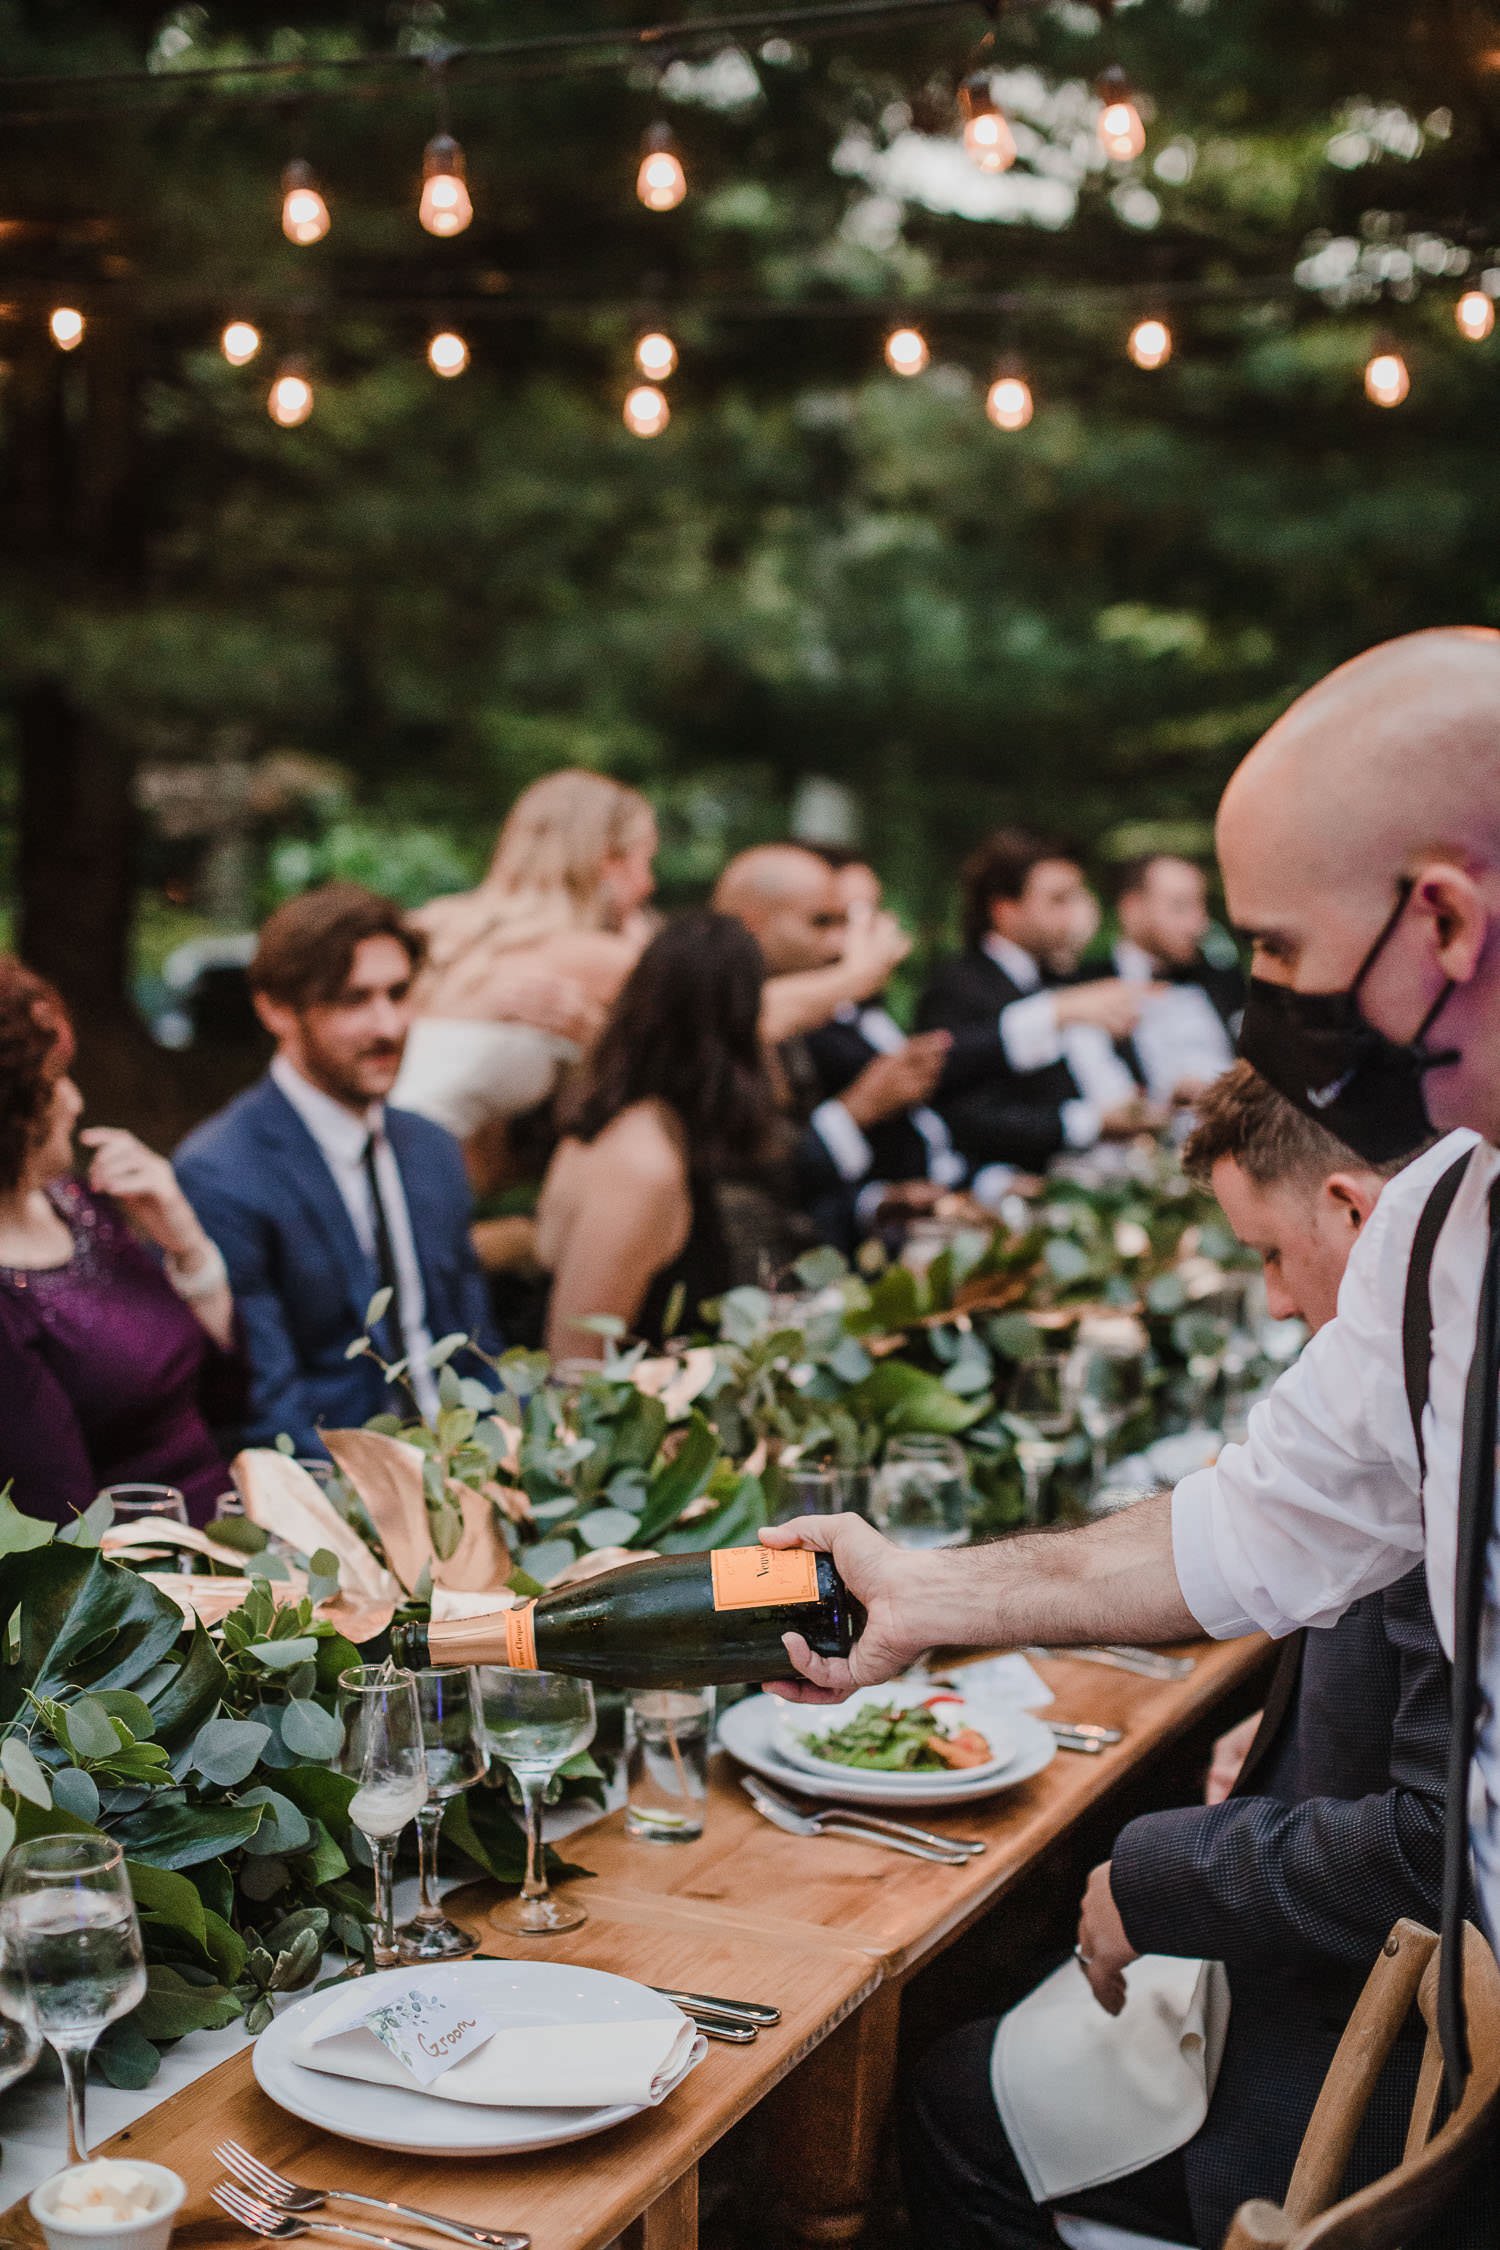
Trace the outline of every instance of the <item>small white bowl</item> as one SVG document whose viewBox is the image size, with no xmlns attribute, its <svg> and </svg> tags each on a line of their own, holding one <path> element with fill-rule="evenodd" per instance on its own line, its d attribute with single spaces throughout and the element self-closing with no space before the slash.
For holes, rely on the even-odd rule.
<svg viewBox="0 0 1500 2250">
<path fill-rule="evenodd" d="M 55 2214 L 51 2207 L 56 2190 L 69 2175 L 69 2169 L 54 2174 L 31 2194 L 28 2205 L 51 2250 L 88 2250 L 88 2245 L 99 2245 L 101 2250 L 167 2250 L 176 2216 L 187 2195 L 186 2182 L 172 2169 L 140 2158 L 109 2159 L 125 2164 L 151 2181 L 155 2191 L 154 2207 L 145 2215 L 117 2220 L 96 2216 L 75 2217 Z"/>
</svg>

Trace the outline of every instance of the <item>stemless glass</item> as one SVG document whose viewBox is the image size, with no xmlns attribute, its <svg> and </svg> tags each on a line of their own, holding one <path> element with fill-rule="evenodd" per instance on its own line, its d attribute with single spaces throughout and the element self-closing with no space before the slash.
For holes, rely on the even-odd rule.
<svg viewBox="0 0 1500 2250">
<path fill-rule="evenodd" d="M 464 1958 L 476 1950 L 479 1940 L 444 1916 L 436 1894 L 439 1840 L 445 1802 L 475 1785 L 487 1770 L 488 1758 L 475 1676 L 470 1666 L 428 1668 L 415 1674 L 417 1700 L 421 1716 L 428 1794 L 417 1814 L 420 1874 L 420 1905 L 414 1917 L 395 1934 L 402 1961 L 428 1961 Z"/>
<path fill-rule="evenodd" d="M 103 1487 L 97 1497 L 111 1502 L 115 1527 L 146 1527 L 154 1517 L 187 1526 L 189 1519 L 185 1497 L 181 1491 L 168 1485 L 147 1483 L 122 1483 Z M 182 1549 L 165 1544 L 154 1552 L 161 1562 L 183 1573 L 191 1569 L 190 1557 Z M 133 1560 L 139 1563 L 151 1561 L 153 1550 L 137 1548 L 131 1551 Z"/>
<path fill-rule="evenodd" d="M 1042 1483 L 1061 1457 L 1076 1422 L 1068 1375 L 1068 1353 L 1044 1352 L 1017 1363 L 1010 1388 L 1009 1411 L 1018 1427 L 1014 1433 L 1015 1451 L 1023 1472 L 1025 1519 L 1034 1525 L 1042 1520 Z"/>
<path fill-rule="evenodd" d="M 42 1837 L 12 1848 L 0 1887 L 0 1943 L 4 1944 L 7 2009 L 20 2004 L 24 2020 L 52 2046 L 61 2064 L 67 2094 L 68 2162 L 86 2163 L 85 2084 L 88 2057 L 104 2029 L 139 2003 L 147 1991 L 141 1934 L 121 1848 L 103 1835 Z"/>
<path fill-rule="evenodd" d="M 543 1803 L 547 1786 L 562 1764 L 592 1741 L 596 1727 L 592 1689 L 587 1682 L 548 1672 L 481 1666 L 479 1676 L 485 1735 L 491 1755 L 505 1764 L 517 1782 L 523 1801 L 527 1836 L 527 1871 L 520 1896 L 495 1908 L 489 1918 L 492 1929 L 509 1934 L 542 1935 L 578 1927 L 588 1918 L 583 1907 L 551 1896 L 547 1883 L 542 1832 Z"/>
<path fill-rule="evenodd" d="M 951 1438 L 938 1435 L 915 1435 L 891 1439 L 873 1479 L 870 1504 L 873 1523 L 895 1544 L 909 1550 L 955 1546 L 967 1540 L 967 1466 L 963 1449 Z"/>
<path fill-rule="evenodd" d="M 338 1712 L 344 1735 L 335 1766 L 358 1785 L 349 1806 L 349 1820 L 370 1845 L 374 1871 L 373 1955 L 376 1968 L 395 1966 L 399 1960 L 392 1923 L 393 1875 L 397 1838 L 427 1800 L 428 1786 L 422 1721 L 413 1673 L 388 1665 L 351 1667 L 338 1676 Z"/>
</svg>

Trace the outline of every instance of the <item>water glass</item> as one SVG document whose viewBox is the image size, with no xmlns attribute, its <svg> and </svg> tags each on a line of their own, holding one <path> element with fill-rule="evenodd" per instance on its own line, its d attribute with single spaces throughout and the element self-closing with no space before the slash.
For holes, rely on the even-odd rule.
<svg viewBox="0 0 1500 2250">
<path fill-rule="evenodd" d="M 136 2006 L 146 1995 L 146 1979 L 141 1934 L 122 1852 L 108 1837 L 96 1835 L 42 1837 L 12 1848 L 0 1884 L 0 1946 L 4 1952 L 5 2007 L 54 2048 L 62 2068 L 67 2098 L 68 2162 L 86 2163 L 85 2082 L 89 2055 L 104 2029 Z"/>
<path fill-rule="evenodd" d="M 422 1720 L 413 1673 L 389 1665 L 352 1667 L 338 1676 L 337 1707 L 344 1734 L 335 1767 L 357 1783 L 347 1817 L 369 1844 L 374 1869 L 373 1957 L 376 1968 L 395 1966 L 399 1959 L 392 1922 L 394 1860 L 398 1837 L 427 1801 L 428 1787 Z"/>
<path fill-rule="evenodd" d="M 594 1699 L 589 1683 L 560 1674 L 481 1666 L 478 1671 L 485 1737 L 490 1754 L 507 1767 L 517 1783 L 523 1803 L 527 1843 L 526 1873 L 519 1898 L 502 1903 L 489 1916 L 490 1927 L 504 1934 L 544 1935 L 577 1927 L 588 1918 L 582 1905 L 557 1900 L 548 1889 L 542 1831 L 543 1806 L 547 1787 L 561 1766 L 593 1740 L 595 1729 Z"/>
<path fill-rule="evenodd" d="M 417 1814 L 420 1874 L 420 1905 L 414 1917 L 395 1934 L 402 1961 L 428 1961 L 464 1958 L 475 1951 L 479 1940 L 445 1916 L 436 1896 L 439 1840 L 445 1802 L 474 1786 L 487 1771 L 488 1760 L 476 1679 L 471 1666 L 429 1668 L 415 1674 L 416 1692 L 421 1717 L 428 1795 Z"/>
<path fill-rule="evenodd" d="M 177 1488 L 162 1484 L 140 1483 L 122 1483 L 103 1487 L 97 1497 L 109 1500 L 112 1506 L 114 1524 L 119 1527 L 146 1526 L 154 1517 L 186 1526 L 189 1520 L 185 1497 Z M 137 1548 L 131 1550 L 132 1560 L 138 1563 L 148 1562 L 185 1572 L 191 1568 L 189 1555 L 182 1549 L 165 1544 L 157 1550 Z"/>
<path fill-rule="evenodd" d="M 1075 1404 L 1069 1377 L 1069 1354 L 1061 1352 L 1043 1352 L 1017 1363 L 1012 1379 L 1008 1403 L 1012 1419 L 1015 1451 L 1023 1473 L 1025 1520 L 1033 1524 L 1041 1522 L 1043 1482 L 1061 1457 L 1075 1425 Z"/>
<path fill-rule="evenodd" d="M 626 1831 L 633 1838 L 655 1841 L 693 1840 L 703 1834 L 709 1758 L 715 1709 L 715 1691 L 712 1687 L 698 1690 L 643 1690 L 630 1693 L 626 1705 L 625 1738 L 627 1778 Z"/>
<path fill-rule="evenodd" d="M 907 1549 L 930 1549 L 954 1546 L 967 1541 L 967 1466 L 963 1449 L 951 1438 L 931 1434 L 891 1439 L 871 1485 L 871 1514 L 876 1527 L 897 1545 Z"/>
<path fill-rule="evenodd" d="M 1067 1386 L 1073 1409 L 1091 1445 L 1091 1482 L 1096 1488 L 1105 1480 L 1110 1442 L 1117 1438 L 1144 1401 L 1146 1393 L 1144 1358 L 1141 1353 L 1081 1342 L 1074 1347 L 1067 1364 Z"/>
</svg>

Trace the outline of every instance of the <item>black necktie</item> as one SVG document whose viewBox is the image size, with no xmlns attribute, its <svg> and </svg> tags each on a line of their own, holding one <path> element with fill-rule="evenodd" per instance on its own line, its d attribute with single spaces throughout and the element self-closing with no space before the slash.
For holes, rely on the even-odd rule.
<svg viewBox="0 0 1500 2250">
<path fill-rule="evenodd" d="M 1462 1986 L 1462 1932 L 1468 1897 L 1469 1841 L 1469 1774 L 1481 1699 L 1478 1673 L 1488 1554 L 1495 1510 L 1497 1386 L 1500 1381 L 1500 1183 L 1489 1191 L 1490 1234 L 1465 1395 L 1455 1544 L 1452 1727 L 1446 1792 L 1439 2023 L 1450 2103 L 1457 2105 L 1470 2066 Z"/>
<path fill-rule="evenodd" d="M 398 1357 L 405 1352 L 405 1325 L 400 1276 L 395 1257 L 388 1216 L 381 1188 L 376 1160 L 381 1136 L 372 1131 L 366 1139 L 362 1159 L 370 1196 L 376 1267 L 380 1286 L 390 1290 L 391 1296 L 387 1314 L 396 1341 Z"/>
</svg>

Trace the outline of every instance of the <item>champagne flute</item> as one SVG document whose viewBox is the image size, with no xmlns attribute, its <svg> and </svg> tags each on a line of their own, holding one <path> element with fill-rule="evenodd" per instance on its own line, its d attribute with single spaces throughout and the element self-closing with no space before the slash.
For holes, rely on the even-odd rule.
<svg viewBox="0 0 1500 2250">
<path fill-rule="evenodd" d="M 478 1939 L 444 1916 L 436 1894 L 439 1840 L 445 1802 L 475 1785 L 487 1770 L 488 1756 L 474 1671 L 470 1666 L 454 1666 L 425 1669 L 415 1674 L 416 1693 L 421 1717 L 428 1795 L 417 1814 L 421 1892 L 418 1912 L 395 1934 L 402 1961 L 433 1961 L 467 1957 L 477 1949 Z"/>
<path fill-rule="evenodd" d="M 413 1673 L 389 1665 L 352 1667 L 338 1676 L 338 1711 L 344 1734 L 335 1765 L 358 1785 L 348 1808 L 349 1820 L 369 1843 L 374 1873 L 372 1936 L 375 1967 L 395 1966 L 399 1960 L 392 1923 L 394 1858 L 398 1836 L 425 1803 L 428 1791 L 422 1720 Z"/>
<path fill-rule="evenodd" d="M 51 2045 L 61 2064 L 67 2096 L 68 2163 L 86 2163 L 85 2080 L 89 2055 L 104 2029 L 137 2005 L 146 1995 L 146 1978 L 140 1928 L 121 1848 L 104 1835 L 45 1836 L 17 1846 L 8 1855 L 0 1888 L 0 1942 L 4 1946 L 7 2007 L 19 2000 L 23 2019 Z"/>
<path fill-rule="evenodd" d="M 520 1896 L 495 1908 L 489 1918 L 491 1927 L 506 1934 L 541 1935 L 576 1928 L 588 1918 L 582 1905 L 557 1900 L 548 1889 L 542 1831 L 543 1806 L 546 1788 L 562 1764 L 592 1741 L 595 1730 L 595 1708 L 590 1683 L 560 1674 L 488 1666 L 478 1668 L 485 1736 L 491 1754 L 506 1764 L 519 1786 L 524 1809 L 527 1840 L 526 1874 Z"/>
<path fill-rule="evenodd" d="M 1010 1387 L 1009 1412 L 1017 1426 L 1014 1432 L 1015 1451 L 1023 1472 L 1025 1520 L 1034 1525 L 1042 1520 L 1042 1482 L 1061 1457 L 1076 1420 L 1068 1382 L 1068 1353 L 1043 1352 L 1017 1363 Z"/>
</svg>

